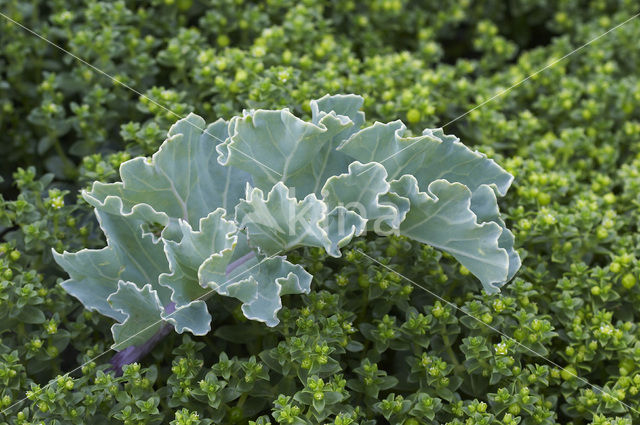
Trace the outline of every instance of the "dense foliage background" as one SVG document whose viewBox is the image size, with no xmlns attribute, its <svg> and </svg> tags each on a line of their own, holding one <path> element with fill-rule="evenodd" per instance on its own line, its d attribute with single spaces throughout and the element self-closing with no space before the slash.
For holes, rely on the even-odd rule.
<svg viewBox="0 0 640 425">
<path fill-rule="evenodd" d="M 2 188 L 0 203 L 0 403 L 0 424 L 48 423 L 201 424 L 213 423 L 350 424 L 629 424 L 640 421 L 640 309 L 638 208 L 640 204 L 640 18 L 632 21 L 445 128 L 505 166 L 516 178 L 513 190 L 501 203 L 516 237 L 524 267 L 498 297 L 482 294 L 479 283 L 447 255 L 399 238 L 359 239 L 341 259 L 328 258 L 314 250 L 301 250 L 293 257 L 315 275 L 311 295 L 287 297 L 276 328 L 244 320 L 234 301 L 215 302 L 217 328 L 207 337 L 168 336 L 142 363 L 129 366 L 121 378 L 105 371 L 112 353 L 94 358 L 110 346 L 109 320 L 87 311 L 56 284 L 66 275 L 53 263 L 50 251 L 105 246 L 90 209 L 76 194 L 94 180 L 114 181 L 120 163 L 136 155 L 154 153 L 177 116 L 193 111 L 210 121 L 239 113 L 244 108 L 289 108 L 306 118 L 308 101 L 328 93 L 357 93 L 364 96 L 368 121 L 401 119 L 415 132 L 442 125 L 639 12 L 632 0 L 554 1 L 549 0 L 415 1 L 406 0 L 332 1 L 155 0 L 143 1 L 46 0 L 0 0 L 0 11 L 166 107 L 158 107 L 0 16 L 0 145 Z M 557 364 L 540 357 L 358 253 L 359 249 Z M 624 401 L 633 411 L 588 384 L 585 380 Z M 61 375 L 89 361 L 67 378 Z"/>
</svg>

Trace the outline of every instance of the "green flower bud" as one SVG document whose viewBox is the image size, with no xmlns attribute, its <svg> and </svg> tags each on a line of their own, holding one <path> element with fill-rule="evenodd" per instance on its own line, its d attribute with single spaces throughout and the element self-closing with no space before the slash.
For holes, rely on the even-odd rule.
<svg viewBox="0 0 640 425">
<path fill-rule="evenodd" d="M 13 250 L 10 254 L 9 256 L 11 260 L 15 262 L 19 260 L 21 256 L 21 254 L 19 251 L 15 250 Z"/>
<path fill-rule="evenodd" d="M 410 109 L 407 113 L 407 119 L 410 124 L 414 124 L 418 123 L 421 119 L 421 115 L 419 110 L 415 109 Z"/>
<path fill-rule="evenodd" d="M 358 283 L 361 288 L 368 288 L 370 284 L 369 278 L 367 275 L 363 274 L 361 275 L 360 275 L 358 279 Z"/>
<path fill-rule="evenodd" d="M 622 284 L 626 289 L 630 289 L 634 287 L 636 283 L 636 279 L 634 275 L 630 273 L 628 273 L 623 276 L 622 280 Z"/>
<path fill-rule="evenodd" d="M 566 381 L 570 380 L 577 376 L 577 372 L 575 368 L 572 366 L 567 366 L 562 370 L 561 375 L 562 379 Z"/>
</svg>

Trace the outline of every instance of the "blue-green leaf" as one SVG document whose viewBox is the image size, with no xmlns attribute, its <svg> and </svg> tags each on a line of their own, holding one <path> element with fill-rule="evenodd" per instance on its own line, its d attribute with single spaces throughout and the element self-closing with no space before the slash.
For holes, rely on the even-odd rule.
<svg viewBox="0 0 640 425">
<path fill-rule="evenodd" d="M 210 328 L 211 318 L 206 307 L 205 300 L 211 290 L 200 285 L 199 270 L 203 262 L 212 257 L 218 259 L 224 266 L 230 261 L 236 241 L 235 234 L 237 230 L 234 223 L 225 219 L 225 212 L 221 207 L 199 221 L 199 230 L 193 230 L 187 222 L 180 220 L 179 224 L 182 237 L 180 242 L 164 239 L 165 250 L 171 272 L 159 275 L 159 283 L 172 291 L 171 300 L 175 305 L 176 310 L 167 320 L 173 324 L 179 333 L 186 329 L 197 335 L 206 334 Z"/>
<path fill-rule="evenodd" d="M 308 171 L 310 164 L 315 160 L 321 149 L 331 141 L 334 135 L 353 125 L 349 118 L 332 114 L 325 115 L 316 123 L 303 121 L 285 109 L 280 111 L 257 110 L 249 112 L 244 117 L 234 117 L 230 122 L 229 128 L 230 136 L 225 143 L 218 146 L 219 162 L 224 165 L 231 165 L 246 171 L 253 176 L 253 186 L 268 192 L 277 182 L 288 182 L 289 178 L 302 170 Z M 301 188 L 302 192 L 310 190 L 310 187 Z M 310 181 L 305 184 L 309 186 L 314 182 Z"/>
<path fill-rule="evenodd" d="M 503 229 L 498 242 L 499 247 L 506 250 L 509 258 L 509 270 L 507 276 L 507 281 L 511 280 L 520 267 L 521 263 L 520 257 L 514 247 L 515 239 L 512 232 L 506 228 L 506 224 L 500 215 L 495 191 L 489 185 L 483 185 L 474 190 L 471 202 L 471 209 L 476 215 L 479 223 L 490 222 L 495 222 Z"/>
<path fill-rule="evenodd" d="M 499 239 L 502 233 L 502 227 L 494 222 L 479 222 L 471 207 L 472 192 L 464 185 L 459 183 L 451 183 L 444 180 L 436 180 L 429 185 L 426 193 L 419 191 L 417 180 L 412 175 L 405 175 L 401 179 L 391 182 L 391 190 L 401 196 L 409 199 L 411 207 L 400 227 L 400 234 L 433 246 L 449 253 L 481 280 L 486 292 L 495 293 L 507 281 L 509 273 L 509 257 L 507 251 L 499 246 Z"/>
<path fill-rule="evenodd" d="M 98 222 L 106 237 L 109 248 L 114 252 L 115 260 L 121 270 L 118 279 L 133 282 L 140 285 L 151 284 L 162 300 L 168 302 L 170 294 L 168 289 L 158 284 L 158 276 L 169 271 L 169 266 L 164 251 L 164 246 L 160 237 L 152 232 L 150 227 L 157 223 L 161 227 L 166 226 L 169 220 L 166 214 L 154 211 L 152 207 L 146 204 L 136 205 L 128 211 L 119 197 L 109 196 L 102 201 L 94 198 L 88 193 L 84 193 L 85 199 L 94 206 Z M 106 269 L 107 277 L 112 265 L 103 261 L 98 264 Z M 92 286 L 97 283 L 87 281 Z"/>
<path fill-rule="evenodd" d="M 281 296 L 291 294 L 309 293 L 312 276 L 300 266 L 291 264 L 282 256 L 271 256 L 261 260 L 255 259 L 245 268 L 222 281 L 216 272 L 210 276 L 206 268 L 201 269 L 201 278 L 207 285 L 219 294 L 236 298 L 242 302 L 242 310 L 247 318 L 263 322 L 270 326 L 274 326 L 278 324 L 277 312 L 282 308 Z"/>
<path fill-rule="evenodd" d="M 325 125 L 328 129 L 329 142 L 322 145 L 321 149 L 312 159 L 308 167 L 301 168 L 298 172 L 288 178 L 286 182 L 287 186 L 296 188 L 296 194 L 299 199 L 313 192 L 319 197 L 324 183 L 332 176 L 345 173 L 349 164 L 352 162 L 352 158 L 336 149 L 343 141 L 358 130 L 364 122 L 364 113 L 359 110 L 363 103 L 363 98 L 355 95 L 327 95 L 320 99 L 311 101 L 312 122 L 317 125 Z"/>
<path fill-rule="evenodd" d="M 457 137 L 444 134 L 443 129 L 426 129 L 420 137 L 402 137 L 406 128 L 400 120 L 385 124 L 376 122 L 373 126 L 360 130 L 343 143 L 338 149 L 361 162 L 380 162 L 386 169 L 390 179 L 397 179 L 407 173 L 416 177 L 421 191 L 425 191 L 430 183 L 439 179 L 444 179 L 450 182 L 460 182 L 473 191 L 482 185 L 491 185 L 501 197 L 506 193 L 512 181 L 513 177 L 485 155 L 471 150 L 462 144 Z"/>
<path fill-rule="evenodd" d="M 107 184 L 96 182 L 88 195 L 101 201 L 110 195 L 120 197 L 128 210 L 135 204 L 147 204 L 173 218 L 181 218 L 193 226 L 198 225 L 198 220 L 217 208 L 232 209 L 243 194 L 245 184 L 250 181 L 247 173 L 232 167 L 225 167 L 218 163 L 217 158 L 216 146 L 227 138 L 227 122 L 219 120 L 207 127 L 203 119 L 195 114 L 189 116 L 177 122 L 169 131 L 167 139 L 156 153 L 150 158 L 139 157 L 123 163 L 120 170 L 122 182 Z"/>
<path fill-rule="evenodd" d="M 109 296 L 108 301 L 115 309 L 127 317 L 123 322 L 112 326 L 112 332 L 114 340 L 114 348 L 119 351 L 129 346 L 142 344 L 156 333 L 163 325 L 161 318 L 163 310 L 163 305 L 156 291 L 148 284 L 140 288 L 134 283 L 119 280 L 116 292 Z"/>
<path fill-rule="evenodd" d="M 106 247 L 99 250 L 92 250 L 84 249 L 76 253 L 65 252 L 61 254 L 53 251 L 54 260 L 69 274 L 70 278 L 62 283 L 62 287 L 71 295 L 75 297 L 89 310 L 94 310 L 104 315 L 120 321 L 124 320 L 126 316 L 119 311 L 113 309 L 107 301 L 108 296 L 117 290 L 117 283 L 124 271 L 112 247 Z"/>
<path fill-rule="evenodd" d="M 234 297 L 241 301 L 245 316 L 275 326 L 283 295 L 309 292 L 311 276 L 299 266 L 286 262 L 285 252 L 304 246 L 323 248 L 330 256 L 339 257 L 341 248 L 368 229 L 382 235 L 395 232 L 449 252 L 479 278 L 487 291 L 494 292 L 515 274 L 520 264 L 513 237 L 500 216 L 496 197 L 506 194 L 513 177 L 484 155 L 464 147 L 455 136 L 445 135 L 442 129 L 426 130 L 419 137 L 403 137 L 405 127 L 400 121 L 363 127 L 362 98 L 354 95 L 327 96 L 311 103 L 311 122 L 301 120 L 286 110 L 277 111 L 257 110 L 206 126 L 204 120 L 193 113 L 173 125 L 164 144 L 151 158 L 136 158 L 121 165 L 121 182 L 108 184 L 97 182 L 83 196 L 93 207 L 108 244 L 106 248 L 53 255 L 71 277 L 61 285 L 86 306 L 118 321 L 112 328 L 117 349 L 144 343 L 148 338 L 161 338 L 172 324 L 176 331 L 203 335 L 211 330 L 211 316 L 205 302 L 210 295 Z"/>
<path fill-rule="evenodd" d="M 326 232 L 330 241 L 330 245 L 324 247 L 329 255 L 336 257 L 342 256 L 339 249 L 349 243 L 354 237 L 359 236 L 366 230 L 367 220 L 360 216 L 360 215 L 341 206 L 337 206 L 328 214 L 321 224 L 323 228 Z"/>
<path fill-rule="evenodd" d="M 401 210 L 394 203 L 381 201 L 381 195 L 388 193 L 390 185 L 386 180 L 387 172 L 381 164 L 373 162 L 365 164 L 355 161 L 349 165 L 348 173 L 335 176 L 328 179 L 322 189 L 323 200 L 331 211 L 338 206 L 342 206 L 357 213 L 366 220 L 378 220 L 393 228 L 397 228 L 404 218 L 407 209 Z"/>
<path fill-rule="evenodd" d="M 278 182 L 267 195 L 266 200 L 261 189 L 257 188 L 247 189 L 246 199 L 240 201 L 236 209 L 236 220 L 241 228 L 246 228 L 249 242 L 263 253 L 269 255 L 284 252 L 302 246 L 308 246 L 325 248 L 332 244 L 321 224 L 327 212 L 327 206 L 312 194 L 306 196 L 303 200 L 299 201 L 294 197 L 289 195 L 289 190 L 282 182 Z"/>
</svg>

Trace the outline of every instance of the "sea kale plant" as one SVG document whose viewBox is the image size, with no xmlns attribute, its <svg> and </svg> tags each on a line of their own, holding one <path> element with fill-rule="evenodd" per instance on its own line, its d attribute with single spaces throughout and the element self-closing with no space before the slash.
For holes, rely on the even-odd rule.
<svg viewBox="0 0 640 425">
<path fill-rule="evenodd" d="M 212 314 L 204 302 L 214 294 L 239 299 L 245 317 L 275 327 L 283 295 L 309 293 L 312 275 L 297 264 L 287 261 L 286 253 L 302 246 L 320 248 L 333 257 L 341 257 L 340 248 L 367 231 L 381 236 L 400 235 L 448 252 L 481 281 L 486 293 L 496 293 L 517 272 L 521 261 L 513 246 L 515 239 L 500 216 L 496 197 L 505 195 L 514 177 L 489 158 L 464 146 L 457 138 L 437 129 L 425 129 L 420 136 L 407 136 L 401 120 L 364 127 L 363 98 L 355 95 L 328 95 L 310 102 L 311 122 L 304 121 L 287 110 L 250 110 L 227 121 L 220 119 L 210 125 L 193 113 L 173 125 L 165 142 L 151 158 L 137 157 L 120 166 L 121 183 L 96 183 L 82 196 L 92 206 L 109 245 L 101 249 L 84 249 L 75 253 L 54 253 L 55 259 L 71 277 L 61 285 L 89 309 L 113 319 L 114 349 L 121 351 L 112 362 L 118 368 L 140 357 L 171 329 L 203 336 L 210 331 L 216 301 L 211 301 Z"/>
</svg>

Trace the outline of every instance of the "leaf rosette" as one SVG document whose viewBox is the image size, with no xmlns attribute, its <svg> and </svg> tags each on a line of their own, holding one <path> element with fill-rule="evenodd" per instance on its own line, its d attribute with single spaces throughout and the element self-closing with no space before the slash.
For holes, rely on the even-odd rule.
<svg viewBox="0 0 640 425">
<path fill-rule="evenodd" d="M 445 135 L 441 129 L 428 129 L 417 137 L 404 137 L 405 127 L 400 121 L 363 127 L 362 97 L 354 95 L 329 95 L 311 102 L 312 120 L 304 121 L 287 110 L 247 110 L 240 116 L 206 125 L 203 119 L 193 113 L 173 125 L 160 149 L 150 158 L 136 158 L 121 164 L 121 182 L 107 184 L 96 182 L 82 197 L 93 206 L 108 246 L 98 250 L 85 249 L 75 253 L 53 253 L 57 262 L 71 277 L 61 285 L 87 307 L 115 320 L 112 331 L 117 351 L 144 343 L 169 324 L 177 331 L 203 335 L 210 331 L 212 318 L 205 301 L 212 295 L 239 299 L 245 317 L 276 326 L 283 295 L 309 293 L 312 276 L 300 266 L 287 261 L 286 252 L 303 246 L 323 248 L 330 256 L 339 257 L 341 248 L 366 231 L 400 234 L 449 253 L 478 278 L 487 292 L 495 293 L 513 276 L 521 264 L 511 235 L 498 211 L 497 198 L 506 194 L 513 177 L 485 155 L 466 148 L 455 136 Z"/>
</svg>

